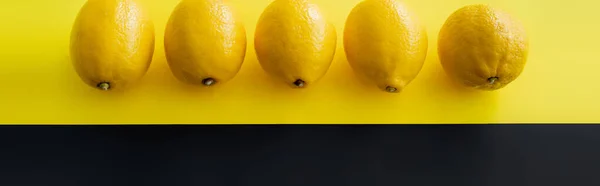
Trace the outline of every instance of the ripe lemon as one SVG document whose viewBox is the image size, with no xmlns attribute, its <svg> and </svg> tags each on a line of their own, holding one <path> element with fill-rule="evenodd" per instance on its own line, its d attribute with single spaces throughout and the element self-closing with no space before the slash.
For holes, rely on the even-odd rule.
<svg viewBox="0 0 600 186">
<path fill-rule="evenodd" d="M 502 88 L 517 78 L 521 73 L 526 63 L 529 45 L 527 37 L 523 27 L 506 13 L 486 5 L 469 5 L 458 10 L 451 15 L 440 30 L 438 44 L 438 52 L 441 63 L 447 74 L 452 78 L 465 85 L 479 89 L 486 90 L 494 90 Z"/>
<path fill-rule="evenodd" d="M 73 26 L 71 34 L 70 52 L 73 66 L 80 77 L 86 84 L 104 90 L 118 89 L 126 87 L 132 83 L 142 78 L 147 71 L 151 63 L 154 50 L 154 32 L 153 24 L 145 11 L 136 0 L 88 0 L 81 9 Z"/>
<path fill-rule="evenodd" d="M 246 47 L 246 36 L 245 29 L 240 20 L 235 16 L 231 7 L 222 0 L 182 0 L 172 13 L 166 27 L 165 36 L 165 51 L 168 63 L 174 76 L 181 81 L 198 85 L 210 86 L 219 83 L 224 83 L 232 79 L 240 70 L 245 57 Z"/>
<path fill-rule="evenodd" d="M 426 56 L 428 45 L 428 41 L 426 31 L 419 23 L 411 12 L 400 2 L 393 0 L 365 0 L 358 4 L 351 12 L 347 19 L 344 34 L 344 46 L 348 62 L 359 77 L 363 78 L 377 86 L 383 91 L 392 92 L 399 92 L 415 78 L 422 68 Z"/>
<path fill-rule="evenodd" d="M 317 5 L 312 3 L 307 0 L 274 0 L 263 12 L 258 22 L 255 34 L 255 48 L 258 59 L 263 69 L 274 77 L 283 81 L 293 87 L 304 87 L 312 84 L 324 76 L 328 70 L 335 54 L 337 36 L 333 25 L 328 23 Z"/>
</svg>

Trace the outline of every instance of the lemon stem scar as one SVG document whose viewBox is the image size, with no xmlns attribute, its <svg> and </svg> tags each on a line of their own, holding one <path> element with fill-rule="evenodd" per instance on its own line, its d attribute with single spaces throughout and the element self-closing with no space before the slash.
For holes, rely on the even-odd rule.
<svg viewBox="0 0 600 186">
<path fill-rule="evenodd" d="M 390 93 L 394 93 L 397 92 L 397 88 L 389 86 L 387 86 L 386 89 L 386 91 Z"/>
<path fill-rule="evenodd" d="M 106 82 L 101 82 L 103 83 L 100 83 L 96 86 L 100 89 L 106 91 L 110 89 L 111 87 L 110 88 L 110 83 Z"/>
<path fill-rule="evenodd" d="M 294 84 L 296 87 L 300 88 L 304 87 L 305 83 L 303 80 L 299 79 L 295 81 Z"/>
<path fill-rule="evenodd" d="M 488 78 L 489 85 L 490 84 L 494 84 L 498 79 L 498 77 L 490 77 L 492 78 Z"/>
<path fill-rule="evenodd" d="M 215 84 L 216 82 L 216 80 L 212 78 L 205 78 L 207 79 L 203 79 L 202 82 L 205 86 L 210 86 Z"/>
</svg>

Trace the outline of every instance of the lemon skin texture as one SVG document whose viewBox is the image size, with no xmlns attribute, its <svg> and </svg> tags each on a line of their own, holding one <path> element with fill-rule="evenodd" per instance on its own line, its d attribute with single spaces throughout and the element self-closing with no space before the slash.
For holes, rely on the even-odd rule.
<svg viewBox="0 0 600 186">
<path fill-rule="evenodd" d="M 325 75 L 329 68 L 335 54 L 337 38 L 334 26 L 327 21 L 317 5 L 307 0 L 274 0 L 263 12 L 256 27 L 254 44 L 258 60 L 262 67 L 267 73 L 293 87 L 302 88 L 310 85 L 316 82 Z"/>
<path fill-rule="evenodd" d="M 71 33 L 70 52 L 73 66 L 81 79 L 87 84 L 102 90 L 109 90 L 122 89 L 128 87 L 143 77 L 147 71 L 151 63 L 154 50 L 154 26 L 149 16 L 139 2 L 135 0 L 88 0 L 81 9 L 76 19 Z"/>
<path fill-rule="evenodd" d="M 171 71 L 176 78 L 183 82 L 195 85 L 208 86 L 225 83 L 234 78 L 240 70 L 244 60 L 246 51 L 246 33 L 243 24 L 235 14 L 231 6 L 224 1 L 220 0 L 183 0 L 176 7 L 172 13 L 166 27 L 165 33 L 164 44 L 166 57 Z"/>
<path fill-rule="evenodd" d="M 470 5 L 459 9 L 448 18 L 440 31 L 438 41 L 438 55 L 445 72 L 453 79 L 467 86 L 483 90 L 496 90 L 504 87 L 516 79 L 522 72 L 525 66 L 528 54 L 529 47 L 529 43 L 523 26 L 508 14 L 499 10 L 486 5 Z"/>
<path fill-rule="evenodd" d="M 414 14 L 409 11 L 407 7 L 400 2 L 395 0 L 365 0 L 356 5 L 347 18 L 344 33 L 344 47 L 347 59 L 350 65 L 357 76 L 370 83 L 377 86 L 380 90 L 392 93 L 396 93 L 400 92 L 418 75 L 422 68 L 427 54 L 428 42 L 427 34 L 424 27 L 420 25 Z"/>
</svg>

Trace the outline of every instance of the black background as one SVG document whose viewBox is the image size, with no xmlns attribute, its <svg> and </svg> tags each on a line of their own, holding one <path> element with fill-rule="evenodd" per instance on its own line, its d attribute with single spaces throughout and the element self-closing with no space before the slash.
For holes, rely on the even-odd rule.
<svg viewBox="0 0 600 186">
<path fill-rule="evenodd" d="M 600 126 L 584 125 L 498 125 L 492 126 L 464 125 L 460 126 L 76 126 L 12 126 L 0 127 L 0 186 L 43 185 L 77 186 L 100 185 L 139 185 L 252 186 L 390 186 L 413 185 L 508 186 L 531 185 L 600 185 Z"/>
</svg>

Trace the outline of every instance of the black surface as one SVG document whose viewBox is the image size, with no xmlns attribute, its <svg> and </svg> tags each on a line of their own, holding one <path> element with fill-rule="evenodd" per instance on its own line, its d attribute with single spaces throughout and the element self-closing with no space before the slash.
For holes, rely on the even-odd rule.
<svg viewBox="0 0 600 186">
<path fill-rule="evenodd" d="M 600 170 L 600 126 L 577 126 L 569 125 L 537 126 L 530 125 L 514 126 L 471 126 L 229 126 L 225 127 L 205 126 L 118 127 L 114 126 L 92 127 L 0 127 L 0 186 L 42 185 L 79 186 L 139 185 L 254 186 L 391 186 L 414 185 L 507 186 L 534 185 L 600 185 L 598 174 Z"/>
</svg>

